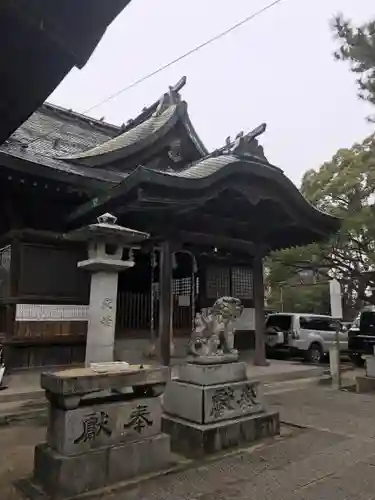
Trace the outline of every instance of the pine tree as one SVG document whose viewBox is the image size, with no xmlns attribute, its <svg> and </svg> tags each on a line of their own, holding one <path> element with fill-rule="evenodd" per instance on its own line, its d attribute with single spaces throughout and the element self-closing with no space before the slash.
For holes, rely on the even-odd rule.
<svg viewBox="0 0 375 500">
<path fill-rule="evenodd" d="M 353 72 L 359 75 L 357 81 L 359 88 L 359 97 L 375 105 L 375 19 L 360 26 L 354 26 L 351 21 L 346 19 L 341 14 L 332 21 L 332 28 L 341 45 L 334 55 L 337 60 L 345 61 L 349 61 Z M 369 119 L 375 121 L 375 115 Z"/>
</svg>

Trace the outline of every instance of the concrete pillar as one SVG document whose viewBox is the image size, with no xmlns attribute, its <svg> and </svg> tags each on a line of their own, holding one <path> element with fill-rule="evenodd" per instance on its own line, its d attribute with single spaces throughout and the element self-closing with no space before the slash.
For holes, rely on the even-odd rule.
<svg viewBox="0 0 375 500">
<path fill-rule="evenodd" d="M 118 277 L 118 272 L 102 272 L 93 273 L 91 280 L 90 301 L 88 323 L 88 331 L 85 360 L 87 365 L 91 362 L 98 362 L 113 361 L 113 357 L 115 336 L 117 297 Z"/>
<path fill-rule="evenodd" d="M 255 319 L 255 351 L 254 364 L 258 366 L 266 366 L 269 364 L 266 359 L 265 348 L 265 324 L 264 301 L 264 291 L 263 268 L 263 262 L 261 254 L 253 257 L 253 289 L 254 297 Z"/>
<path fill-rule="evenodd" d="M 332 379 L 332 384 L 333 388 L 338 389 L 336 390 L 340 389 L 341 385 L 340 359 L 340 352 L 336 344 L 335 344 L 330 347 L 329 351 L 330 367 L 330 372 Z"/>
<path fill-rule="evenodd" d="M 91 278 L 89 312 L 85 362 L 87 366 L 93 362 L 109 362 L 113 360 L 115 336 L 118 277 L 118 273 L 134 266 L 134 261 L 132 257 L 134 248 L 140 248 L 135 244 L 149 238 L 148 234 L 126 228 L 116 224 L 117 219 L 109 213 L 98 217 L 98 223 L 83 227 L 72 232 L 66 237 L 72 241 L 88 241 L 88 259 L 78 263 L 78 267 L 92 273 Z M 124 248 L 128 253 L 128 260 L 122 260 Z"/>
</svg>

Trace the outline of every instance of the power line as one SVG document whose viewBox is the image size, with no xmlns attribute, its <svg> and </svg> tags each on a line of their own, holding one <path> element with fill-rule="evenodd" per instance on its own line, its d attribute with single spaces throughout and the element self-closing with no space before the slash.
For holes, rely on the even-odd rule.
<svg viewBox="0 0 375 500">
<path fill-rule="evenodd" d="M 284 0 L 275 0 L 254 13 L 248 16 L 217 35 L 196 46 L 180 56 L 165 64 L 141 78 L 135 81 L 111 95 L 95 104 L 81 113 L 81 114 L 85 114 L 97 108 L 147 80 L 152 77 L 202 49 L 224 37 L 240 27 L 254 19 L 283 1 Z M 45 135 L 37 138 L 27 144 L 32 144 L 41 139 L 46 138 L 53 133 L 60 130 L 61 126 Z"/>
<path fill-rule="evenodd" d="M 284 0 L 276 0 L 256 12 L 222 32 L 209 39 L 180 56 L 160 67 L 152 72 L 137 80 L 89 108 L 83 112 L 83 114 L 87 113 L 127 91 L 135 87 L 146 80 L 170 67 L 196 52 L 216 41 L 222 38 L 233 31 L 242 26 L 283 1 Z"/>
</svg>

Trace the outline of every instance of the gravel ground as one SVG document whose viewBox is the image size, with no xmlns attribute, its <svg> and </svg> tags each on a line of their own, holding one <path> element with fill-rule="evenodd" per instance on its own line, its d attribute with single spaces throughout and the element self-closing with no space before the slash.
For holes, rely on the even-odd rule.
<svg viewBox="0 0 375 500">
<path fill-rule="evenodd" d="M 109 492 L 99 497 L 107 500 L 247 500 L 253 498 L 259 500 L 271 499 L 308 500 L 328 498 L 332 500 L 340 499 L 375 500 L 375 430 L 373 424 L 375 412 L 375 396 L 354 394 L 349 392 L 336 392 L 328 388 L 309 386 L 298 390 L 269 395 L 268 399 L 272 405 L 280 410 L 282 419 L 292 424 L 280 439 L 224 456 L 219 460 L 211 460 L 177 473 L 162 476 L 146 481 L 126 490 Z M 2 452 L 0 463 L 0 500 L 22 500 L 22 496 L 13 485 L 15 481 L 30 474 L 32 468 L 33 446 L 45 438 L 45 420 L 41 419 L 0 427 L 0 444 Z"/>
</svg>

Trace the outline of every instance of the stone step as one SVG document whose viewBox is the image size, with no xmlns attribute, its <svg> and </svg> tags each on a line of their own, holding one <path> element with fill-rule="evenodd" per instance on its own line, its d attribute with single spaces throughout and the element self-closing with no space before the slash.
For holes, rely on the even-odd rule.
<svg viewBox="0 0 375 500">
<path fill-rule="evenodd" d="M 4 403 L 19 402 L 23 401 L 36 400 L 45 400 L 45 392 L 42 388 L 37 389 L 33 388 L 28 391 L 13 391 L 11 387 L 9 387 L 0 393 L 0 405 Z"/>
<path fill-rule="evenodd" d="M 4 403 L 0 404 L 0 425 L 5 425 L 10 424 L 16 422 L 25 421 L 40 417 L 47 416 L 47 404 L 46 400 L 38 401 L 32 400 L 27 401 Z"/>
</svg>

